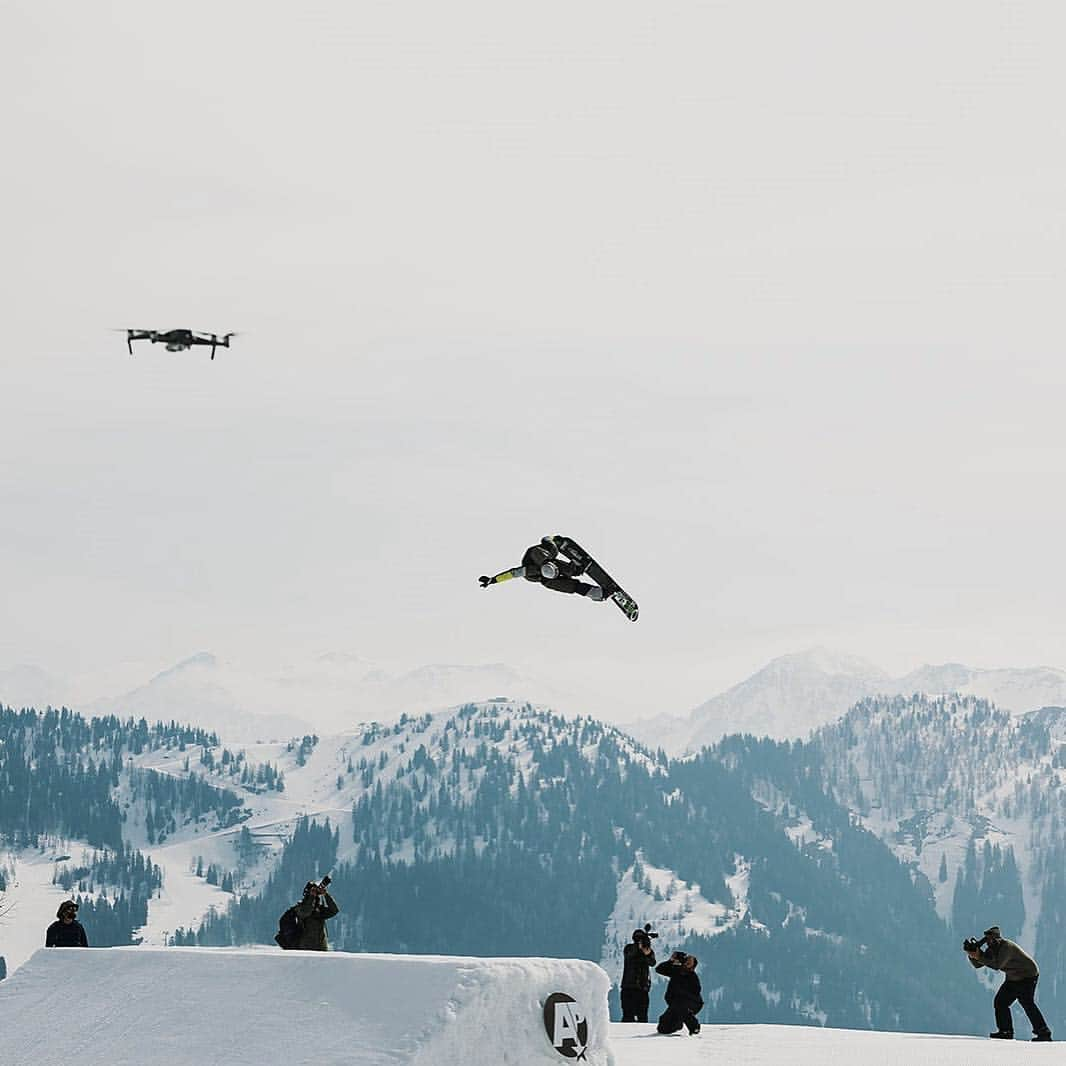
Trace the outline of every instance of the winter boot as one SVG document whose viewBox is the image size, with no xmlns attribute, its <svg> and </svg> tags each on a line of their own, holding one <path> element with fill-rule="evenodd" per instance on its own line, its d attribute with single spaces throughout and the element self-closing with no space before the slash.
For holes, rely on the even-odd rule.
<svg viewBox="0 0 1066 1066">
<path fill-rule="evenodd" d="M 1013 1040 L 1014 1036 L 1013 1031 L 996 1031 L 989 1034 L 989 1037 L 993 1039 L 1002 1039 Z"/>
<path fill-rule="evenodd" d="M 1052 1034 L 1049 1029 L 1045 1029 L 1036 1034 L 1032 1039 L 1032 1042 L 1052 1042 Z"/>
</svg>

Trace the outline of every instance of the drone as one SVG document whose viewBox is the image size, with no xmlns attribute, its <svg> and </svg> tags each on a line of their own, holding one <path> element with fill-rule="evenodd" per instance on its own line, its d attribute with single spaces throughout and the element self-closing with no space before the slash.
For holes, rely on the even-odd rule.
<svg viewBox="0 0 1066 1066">
<path fill-rule="evenodd" d="M 187 350 L 194 346 L 211 346 L 211 359 L 214 360 L 217 346 L 230 348 L 230 339 L 237 334 L 230 332 L 220 337 L 216 334 L 199 332 L 186 329 L 176 329 L 165 331 L 126 329 L 127 343 L 130 354 L 133 355 L 132 342 L 136 340 L 148 340 L 153 343 L 164 343 L 167 351 L 174 352 Z"/>
</svg>

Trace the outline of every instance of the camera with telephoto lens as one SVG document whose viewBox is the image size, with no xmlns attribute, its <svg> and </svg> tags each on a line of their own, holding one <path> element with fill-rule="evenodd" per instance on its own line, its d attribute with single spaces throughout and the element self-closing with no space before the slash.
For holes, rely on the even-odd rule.
<svg viewBox="0 0 1066 1066">
<path fill-rule="evenodd" d="M 682 951 L 675 951 L 671 957 L 676 963 L 684 965 L 689 957 L 688 954 Z"/>
<path fill-rule="evenodd" d="M 319 884 L 319 887 L 324 890 L 331 884 L 331 878 L 328 874 L 322 878 Z"/>
<path fill-rule="evenodd" d="M 963 950 L 967 953 L 971 953 L 979 951 L 984 944 L 986 938 L 982 937 L 979 941 L 976 937 L 968 937 L 963 942 Z"/>
</svg>

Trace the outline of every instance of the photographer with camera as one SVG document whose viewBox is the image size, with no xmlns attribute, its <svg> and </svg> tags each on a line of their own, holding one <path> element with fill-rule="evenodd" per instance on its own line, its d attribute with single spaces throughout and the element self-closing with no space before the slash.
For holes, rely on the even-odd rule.
<svg viewBox="0 0 1066 1066">
<path fill-rule="evenodd" d="M 649 996 L 651 984 L 650 970 L 657 964 L 650 940 L 659 936 L 651 930 L 651 926 L 648 922 L 643 928 L 635 930 L 632 935 L 632 943 L 626 945 L 623 951 L 624 965 L 620 988 L 622 1022 L 648 1022 Z"/>
<path fill-rule="evenodd" d="M 339 908 L 327 890 L 332 880 L 327 874 L 320 883 L 308 882 L 305 886 L 302 900 L 293 908 L 298 925 L 298 930 L 294 946 L 297 950 L 320 951 L 329 951 L 325 922 L 339 913 Z"/>
<path fill-rule="evenodd" d="M 660 1034 L 669 1034 L 679 1031 L 683 1025 L 693 1037 L 701 1030 L 700 1022 L 696 1016 L 703 1007 L 701 984 L 695 972 L 698 962 L 696 957 L 677 950 L 664 962 L 656 967 L 656 973 L 670 978 L 665 994 L 667 1008 L 658 1021 L 657 1029 Z"/>
<path fill-rule="evenodd" d="M 982 939 L 968 938 L 963 943 L 963 948 L 974 968 L 986 967 L 1004 972 L 1006 978 L 995 996 L 994 1003 L 997 1031 L 988 1034 L 993 1039 L 1014 1039 L 1011 1007 L 1016 1000 L 1020 1003 L 1032 1026 L 1034 1033 L 1033 1041 L 1051 1042 L 1052 1034 L 1034 999 L 1040 972 L 1034 960 L 1015 943 L 1002 937 L 998 926 L 993 926 L 984 932 Z"/>
</svg>

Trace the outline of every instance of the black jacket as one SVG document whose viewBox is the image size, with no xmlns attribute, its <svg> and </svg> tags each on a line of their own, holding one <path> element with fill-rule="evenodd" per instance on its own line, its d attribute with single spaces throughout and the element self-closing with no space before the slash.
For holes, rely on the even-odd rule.
<svg viewBox="0 0 1066 1066">
<path fill-rule="evenodd" d="M 645 956 L 636 943 L 630 943 L 625 946 L 623 951 L 624 961 L 623 971 L 620 988 L 647 991 L 651 988 L 650 970 L 656 963 L 654 952 Z"/>
<path fill-rule="evenodd" d="M 48 927 L 46 934 L 46 947 L 89 947 L 84 927 L 76 919 L 68 925 L 58 919 Z"/>
<path fill-rule="evenodd" d="M 325 922 L 339 913 L 339 908 L 328 891 L 318 900 L 312 896 L 306 897 L 295 907 L 300 923 L 300 939 L 296 946 L 300 950 L 309 950 L 328 951 L 328 943 Z"/>
<path fill-rule="evenodd" d="M 668 1005 L 696 1014 L 703 1008 L 702 992 L 699 978 L 694 971 L 688 970 L 680 964 L 667 960 L 655 968 L 657 973 L 670 979 L 665 994 L 665 1000 Z"/>
</svg>

